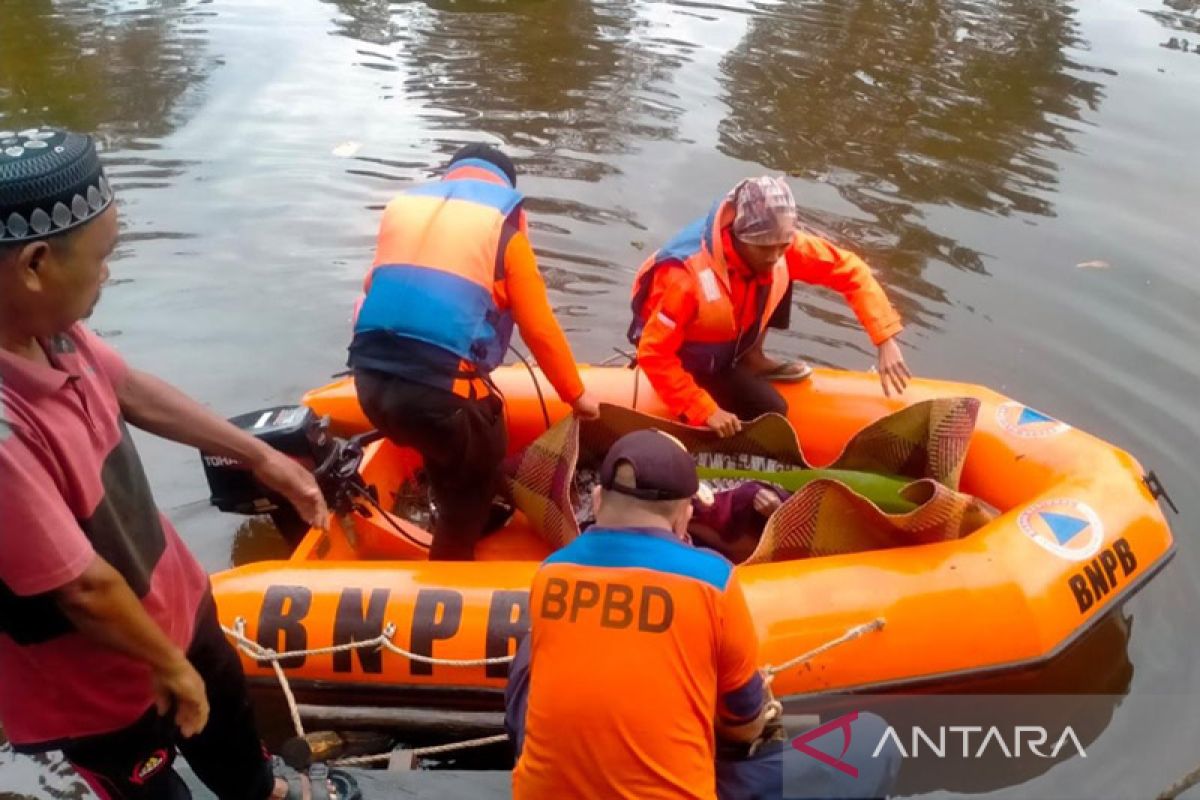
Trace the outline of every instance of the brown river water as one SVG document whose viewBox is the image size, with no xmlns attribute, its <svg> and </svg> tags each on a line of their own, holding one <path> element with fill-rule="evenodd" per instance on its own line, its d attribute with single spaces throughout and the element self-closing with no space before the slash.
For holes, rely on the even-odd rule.
<svg viewBox="0 0 1200 800">
<path fill-rule="evenodd" d="M 54 122 L 97 133 L 122 204 L 123 237 L 94 326 L 128 357 L 227 414 L 290 401 L 343 367 L 351 313 L 383 203 L 469 141 L 500 143 L 516 158 L 552 300 L 580 359 L 599 362 L 624 342 L 628 283 L 642 258 L 744 175 L 786 172 L 809 222 L 867 256 L 908 322 L 902 338 L 912 369 L 922 375 L 987 384 L 1125 447 L 1161 476 L 1182 512 L 1171 518 L 1179 556 L 1125 608 L 1131 620 L 1127 672 L 1086 756 L 992 788 L 994 797 L 1152 797 L 1200 761 L 1200 675 L 1197 523 L 1200 368 L 1200 0 L 814 0 L 734 2 L 615 0 L 288 0 L 0 0 L 0 129 Z M 140 443 L 158 499 L 210 570 L 272 547 L 265 537 L 210 509 L 198 457 L 184 448 L 144 439 Z M 827 365 L 867 369 L 873 352 L 839 297 L 803 288 L 790 332 L 773 334 L 768 349 Z M 60 763 L 0 754 L 0 797 L 86 797 Z M 1084 659 L 1069 668 L 1078 687 L 1103 665 Z"/>
</svg>

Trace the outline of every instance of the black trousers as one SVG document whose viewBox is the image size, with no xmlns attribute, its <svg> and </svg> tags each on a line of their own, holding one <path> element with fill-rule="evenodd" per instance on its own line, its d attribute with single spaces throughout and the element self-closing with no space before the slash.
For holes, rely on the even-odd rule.
<svg viewBox="0 0 1200 800">
<path fill-rule="evenodd" d="M 130 727 L 111 733 L 76 739 L 63 748 L 64 756 L 103 800 L 173 800 L 190 798 L 188 790 L 173 768 L 177 750 L 183 753 L 195 773 L 221 800 L 265 800 L 272 792 L 274 780 L 267 752 L 258 737 L 241 662 L 219 626 L 213 599 L 207 596 L 198 614 L 196 630 L 186 656 L 205 682 L 210 709 L 209 721 L 203 731 L 188 739 L 182 738 L 173 721 L 173 713 L 160 717 L 153 706 Z"/>
<path fill-rule="evenodd" d="M 371 423 L 392 442 L 418 450 L 423 459 L 437 513 L 430 560 L 472 560 L 476 544 L 490 518 L 492 501 L 501 486 L 501 464 L 508 446 L 502 401 L 495 395 L 476 399 L 462 398 L 452 392 L 376 371 L 356 369 L 355 380 L 359 402 Z"/>
<path fill-rule="evenodd" d="M 692 373 L 698 385 L 712 396 L 720 408 L 736 415 L 740 420 L 748 421 L 770 412 L 786 415 L 788 408 L 787 402 L 769 381 L 751 372 L 743 366 L 735 365 L 725 370 L 710 374 Z"/>
</svg>

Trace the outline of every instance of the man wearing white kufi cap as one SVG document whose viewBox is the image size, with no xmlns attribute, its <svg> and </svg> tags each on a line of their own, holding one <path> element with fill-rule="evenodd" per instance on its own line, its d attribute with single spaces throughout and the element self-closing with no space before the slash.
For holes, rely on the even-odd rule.
<svg viewBox="0 0 1200 800">
<path fill-rule="evenodd" d="M 328 513 L 313 476 L 297 463 L 241 431 L 164 382 L 132 367 L 83 324 L 98 302 L 119 233 L 116 204 L 91 137 L 60 129 L 0 131 L 0 722 L 14 748 L 25 753 L 59 750 L 101 798 L 160 800 L 187 795 L 172 766 L 178 747 L 201 779 L 221 798 L 255 799 L 299 797 L 301 778 L 277 779 L 256 732 L 240 662 L 219 626 L 207 576 L 155 502 L 126 424 L 242 462 L 260 481 L 288 498 L 307 521 L 321 526 Z M 328 785 L 341 781 L 338 800 L 352 800 L 345 774 L 331 774 L 305 797 L 328 797 Z"/>
</svg>

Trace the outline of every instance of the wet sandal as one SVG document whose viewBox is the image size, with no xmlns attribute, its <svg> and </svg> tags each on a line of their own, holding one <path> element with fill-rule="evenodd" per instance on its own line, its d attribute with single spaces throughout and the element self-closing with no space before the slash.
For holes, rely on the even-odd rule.
<svg viewBox="0 0 1200 800">
<path fill-rule="evenodd" d="M 781 364 L 773 370 L 761 374 L 761 377 L 778 382 L 798 382 L 808 379 L 814 371 L 810 365 L 802 361 L 790 361 Z"/>
<path fill-rule="evenodd" d="M 312 800 L 361 800 L 362 796 L 356 780 L 349 773 L 339 769 L 331 769 L 322 763 L 311 765 L 308 771 L 308 776 Z"/>
<path fill-rule="evenodd" d="M 275 776 L 286 781 L 288 790 L 284 800 L 362 800 L 362 794 L 354 777 L 345 771 L 338 769 L 331 769 L 321 762 L 310 766 L 306 775 L 293 770 L 276 757 L 273 761 L 273 771 Z"/>
</svg>

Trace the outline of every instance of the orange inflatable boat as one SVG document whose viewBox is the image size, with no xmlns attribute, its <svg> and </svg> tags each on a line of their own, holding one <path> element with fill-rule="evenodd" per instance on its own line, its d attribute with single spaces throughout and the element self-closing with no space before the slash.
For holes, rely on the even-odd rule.
<svg viewBox="0 0 1200 800">
<path fill-rule="evenodd" d="M 961 489 L 993 505 L 1001 514 L 979 530 L 952 541 L 737 567 L 760 636 L 760 664 L 781 665 L 861 625 L 876 622 L 868 632 L 776 676 L 773 690 L 781 697 L 845 690 L 895 689 L 1037 665 L 1054 657 L 1149 580 L 1173 555 L 1172 536 L 1139 463 L 1118 448 L 984 387 L 916 379 L 903 398 L 884 398 L 875 375 L 821 370 L 800 384 L 782 384 L 804 452 L 817 464 L 833 460 L 857 431 L 912 402 L 945 397 L 974 397 L 981 403 L 962 472 Z M 520 514 L 480 543 L 474 563 L 427 562 L 428 533 L 381 510 L 334 517 L 327 531 L 308 530 L 288 560 L 248 564 L 212 578 L 221 621 L 259 645 L 280 652 L 344 649 L 297 655 L 282 662 L 285 673 L 302 697 L 340 697 L 375 704 L 490 709 L 501 706 L 507 657 L 528 627 L 528 591 L 533 573 L 549 548 Z M 539 400 L 539 375 L 519 366 L 500 368 L 493 376 L 505 396 L 511 449 L 523 448 L 569 411 L 555 399 Z M 657 415 L 666 411 L 641 373 L 622 367 L 583 367 L 584 382 L 603 401 Z M 365 432 L 369 427 L 355 399 L 352 382 L 342 381 L 311 392 L 302 401 L 341 437 Z M 414 454 L 379 440 L 366 446 L 360 473 L 366 484 L 386 494 L 418 466 Z M 251 678 L 275 681 L 271 665 L 244 657 Z M 257 427 L 275 424 L 265 412 Z"/>
</svg>

